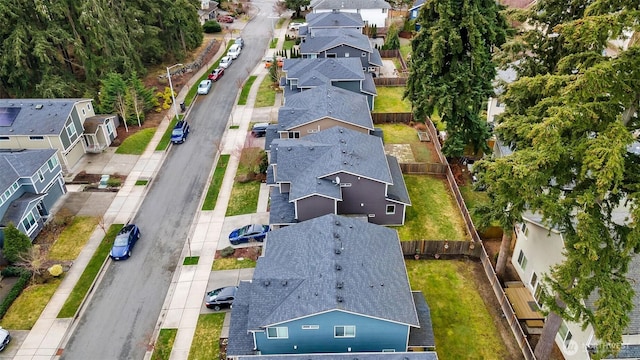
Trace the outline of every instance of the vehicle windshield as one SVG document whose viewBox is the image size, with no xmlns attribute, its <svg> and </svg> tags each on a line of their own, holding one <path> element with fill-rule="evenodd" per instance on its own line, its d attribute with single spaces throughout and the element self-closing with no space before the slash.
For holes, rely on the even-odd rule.
<svg viewBox="0 0 640 360">
<path fill-rule="evenodd" d="M 245 234 L 251 229 L 252 225 L 248 225 L 239 229 L 238 235 L 240 235 L 240 236 Z"/>
<path fill-rule="evenodd" d="M 117 236 L 114 242 L 114 246 L 119 247 L 125 246 L 127 245 L 128 235 L 127 234 L 123 235 Z"/>
<path fill-rule="evenodd" d="M 177 136 L 183 135 L 181 134 L 183 133 L 182 129 L 175 129 L 172 131 L 172 135 Z"/>
<path fill-rule="evenodd" d="M 207 84 L 206 83 L 202 83 L 198 86 L 201 88 L 206 88 L 207 86 Z"/>
</svg>

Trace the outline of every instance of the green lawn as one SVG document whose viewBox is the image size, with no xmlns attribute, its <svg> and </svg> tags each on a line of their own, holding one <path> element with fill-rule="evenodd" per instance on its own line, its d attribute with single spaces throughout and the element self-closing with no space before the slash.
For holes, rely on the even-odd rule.
<svg viewBox="0 0 640 360">
<path fill-rule="evenodd" d="M 179 118 L 183 117 L 183 115 L 179 115 L 178 117 L 174 117 L 170 122 L 161 139 L 156 147 L 155 151 L 165 151 L 168 146 L 170 142 L 173 129 Z"/>
<path fill-rule="evenodd" d="M 412 204 L 407 210 L 405 220 L 405 225 L 401 227 L 396 227 L 401 240 L 470 240 L 470 236 L 466 234 L 462 217 L 458 210 L 453 198 L 449 192 L 445 180 L 426 175 L 404 175 Z"/>
<path fill-rule="evenodd" d="M 276 92 L 272 85 L 273 85 L 273 81 L 272 81 L 270 76 L 266 75 L 264 78 L 259 87 L 259 88 L 254 106 L 255 108 L 264 107 L 274 106 L 275 104 Z"/>
<path fill-rule="evenodd" d="M 189 354 L 188 360 L 204 360 L 219 359 L 220 355 L 219 340 L 225 315 L 224 311 L 217 313 L 205 314 L 199 316 Z"/>
<path fill-rule="evenodd" d="M 72 221 L 60 234 L 51 247 L 48 255 L 51 260 L 75 260 L 82 249 L 95 229 L 98 222 L 98 217 L 79 216 L 75 216 Z"/>
<path fill-rule="evenodd" d="M 226 270 L 248 268 L 255 268 L 256 262 L 250 259 L 245 259 L 239 260 L 236 258 L 216 258 L 213 263 L 212 268 L 213 271 L 222 270 Z"/>
<path fill-rule="evenodd" d="M 412 111 L 411 102 L 406 99 L 402 99 L 405 88 L 404 86 L 379 86 L 376 88 L 378 95 L 375 100 L 373 113 L 397 113 L 410 112 Z"/>
<path fill-rule="evenodd" d="M 252 75 L 246 81 L 242 88 L 241 93 L 238 100 L 238 105 L 246 105 L 247 103 L 248 96 L 251 88 L 257 77 L 258 76 Z"/>
<path fill-rule="evenodd" d="M 55 292 L 62 280 L 58 278 L 50 280 L 48 283 L 28 286 L 13 303 L 0 322 L 1 327 L 13 330 L 30 330 L 38 319 L 44 309 Z"/>
<path fill-rule="evenodd" d="M 270 42 L 269 47 L 271 49 L 275 49 L 277 45 L 278 41 L 278 39 L 277 38 L 273 38 Z"/>
<path fill-rule="evenodd" d="M 230 154 L 222 154 L 217 162 L 215 170 L 204 201 L 202 206 L 202 210 L 213 210 L 215 207 L 221 184 L 230 158 Z"/>
<path fill-rule="evenodd" d="M 285 40 L 283 46 L 283 50 L 291 50 L 295 44 L 295 41 L 293 40 Z"/>
<path fill-rule="evenodd" d="M 413 128 L 405 124 L 376 124 L 376 127 L 383 129 L 384 140 L 385 144 L 409 144 L 413 153 L 414 158 L 416 162 L 433 162 L 433 159 L 437 157 L 437 154 L 432 154 L 427 146 L 419 140 L 416 129 Z"/>
<path fill-rule="evenodd" d="M 57 317 L 60 318 L 66 318 L 73 317 L 77 311 L 81 303 L 99 272 L 112 247 L 115 237 L 120 229 L 122 228 L 123 224 L 114 224 L 109 227 L 105 236 L 93 255 L 75 286 L 63 306 Z"/>
<path fill-rule="evenodd" d="M 199 261 L 199 256 L 193 256 L 189 257 L 185 257 L 184 262 L 183 260 L 183 265 L 197 265 Z"/>
<path fill-rule="evenodd" d="M 407 61 L 407 57 L 412 51 L 411 43 L 409 42 L 405 43 L 400 46 L 400 50 L 401 56 L 405 59 L 405 63 Z M 407 64 L 408 66 L 410 65 L 408 64 Z"/>
<path fill-rule="evenodd" d="M 148 180 L 137 180 L 135 183 L 136 186 L 146 186 L 148 184 Z"/>
<path fill-rule="evenodd" d="M 474 224 L 478 224 L 477 216 L 474 215 L 472 210 L 479 205 L 484 204 L 488 204 L 489 199 L 486 192 L 473 191 L 473 185 L 468 182 L 463 186 L 459 186 L 460 192 L 471 215 Z"/>
<path fill-rule="evenodd" d="M 177 334 L 177 329 L 161 329 L 156 342 L 154 350 L 152 355 L 151 360 L 168 360 Z"/>
<path fill-rule="evenodd" d="M 139 155 L 143 153 L 153 136 L 156 130 L 155 126 L 154 128 L 149 128 L 143 129 L 128 137 L 118 147 L 116 151 L 117 154 L 124 154 Z"/>
<path fill-rule="evenodd" d="M 496 328 L 493 320 L 486 307 L 474 281 L 474 271 L 478 271 L 472 262 L 433 260 L 407 260 L 406 265 L 412 290 L 422 291 L 430 308 L 437 351 L 440 360 L 474 359 L 506 359 L 510 357 Z"/>
<path fill-rule="evenodd" d="M 244 183 L 234 182 L 228 207 L 226 212 L 226 216 L 231 216 L 255 213 L 256 211 L 260 186 L 260 182 L 254 181 Z"/>
</svg>

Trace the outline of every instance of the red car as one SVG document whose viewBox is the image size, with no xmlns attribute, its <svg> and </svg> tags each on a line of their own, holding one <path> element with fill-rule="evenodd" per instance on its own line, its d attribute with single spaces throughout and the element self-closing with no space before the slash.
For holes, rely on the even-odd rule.
<svg viewBox="0 0 640 360">
<path fill-rule="evenodd" d="M 217 17 L 218 22 L 221 23 L 232 23 L 234 22 L 234 18 L 232 16 L 226 15 L 221 15 Z"/>
<path fill-rule="evenodd" d="M 214 82 L 224 75 L 224 68 L 216 68 L 208 75 L 208 79 L 214 81 Z"/>
</svg>

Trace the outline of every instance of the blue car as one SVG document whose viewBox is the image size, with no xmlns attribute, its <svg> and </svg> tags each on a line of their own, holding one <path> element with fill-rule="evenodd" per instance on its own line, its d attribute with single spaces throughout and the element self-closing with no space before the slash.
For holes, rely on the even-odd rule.
<svg viewBox="0 0 640 360">
<path fill-rule="evenodd" d="M 269 225 L 254 224 L 250 224 L 232 231 L 229 236 L 229 240 L 232 245 L 238 245 L 243 243 L 247 243 L 251 241 L 263 242 L 269 229 Z"/>
<path fill-rule="evenodd" d="M 110 253 L 110 257 L 114 260 L 123 260 L 129 258 L 131 255 L 132 250 L 136 242 L 140 237 L 140 230 L 136 225 L 132 224 L 127 224 L 120 230 L 115 239 L 112 249 Z"/>
<path fill-rule="evenodd" d="M 181 120 L 177 122 L 172 131 L 171 140 L 172 143 L 177 144 L 183 143 L 187 137 L 189 133 L 190 129 L 190 127 L 186 121 L 182 120 Z"/>
</svg>

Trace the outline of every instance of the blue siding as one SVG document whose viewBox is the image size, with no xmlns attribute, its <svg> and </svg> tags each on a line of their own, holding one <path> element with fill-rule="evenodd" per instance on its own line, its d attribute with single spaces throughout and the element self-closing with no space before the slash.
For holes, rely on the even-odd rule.
<svg viewBox="0 0 640 360">
<path fill-rule="evenodd" d="M 370 318 L 339 311 L 334 311 L 313 316 L 279 325 L 288 328 L 288 339 L 266 339 L 266 332 L 259 332 L 255 334 L 257 348 L 263 354 L 290 354 L 305 353 L 370 352 L 379 352 L 385 349 L 393 349 L 397 352 L 406 351 L 408 332 L 408 326 Z M 351 338 L 334 338 L 334 325 L 352 325 L 356 326 L 355 337 Z M 305 330 L 301 329 L 303 325 L 317 325 L 319 329 Z"/>
</svg>

